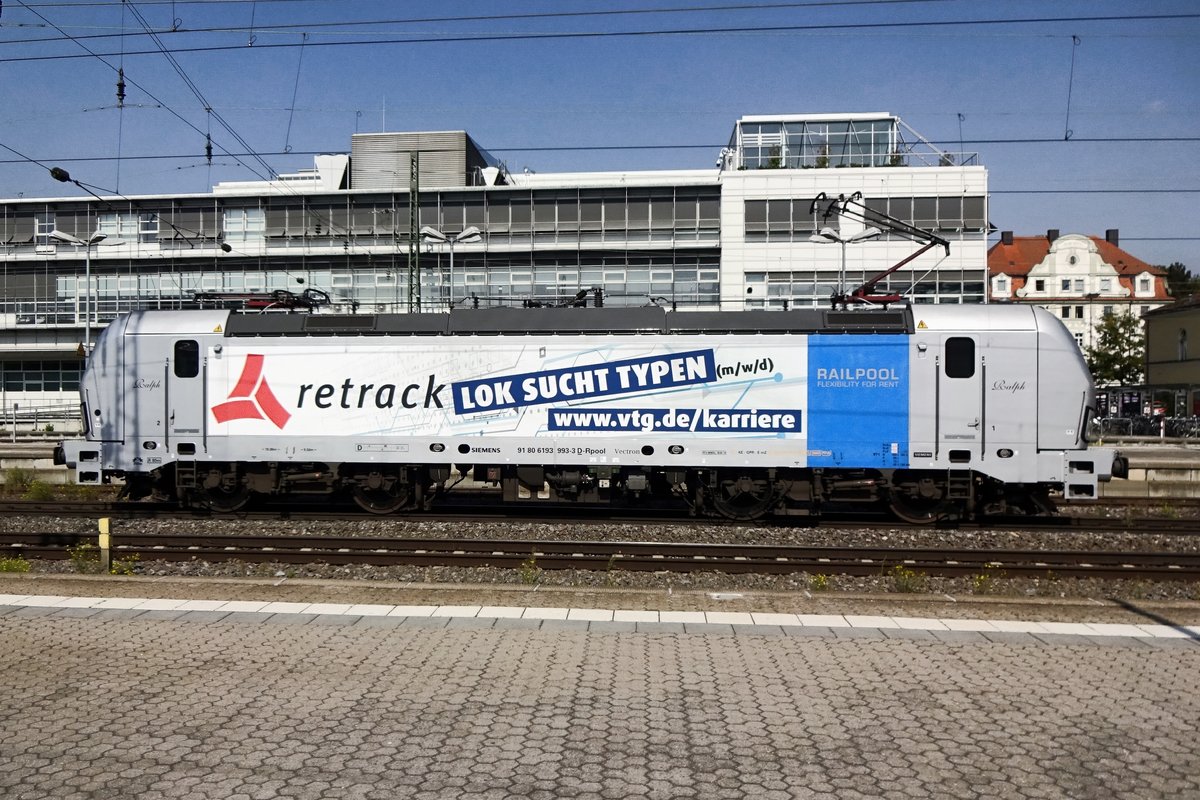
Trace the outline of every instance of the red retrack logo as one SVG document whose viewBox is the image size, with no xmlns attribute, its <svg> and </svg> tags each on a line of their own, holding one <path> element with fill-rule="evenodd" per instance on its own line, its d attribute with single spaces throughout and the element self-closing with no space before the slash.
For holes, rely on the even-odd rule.
<svg viewBox="0 0 1200 800">
<path fill-rule="evenodd" d="M 279 402 L 262 376 L 264 356 L 260 354 L 249 354 L 246 358 L 243 370 L 227 401 L 212 407 L 212 412 L 218 423 L 241 419 L 261 419 L 270 420 L 277 428 L 282 429 L 289 420 L 291 415 Z"/>
</svg>

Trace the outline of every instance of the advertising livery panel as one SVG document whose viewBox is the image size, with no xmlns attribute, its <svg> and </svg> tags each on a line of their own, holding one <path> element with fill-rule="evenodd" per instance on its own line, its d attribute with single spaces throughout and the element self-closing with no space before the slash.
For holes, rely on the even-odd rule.
<svg viewBox="0 0 1200 800">
<path fill-rule="evenodd" d="M 291 437 L 339 437 L 374 442 L 403 437 L 484 437 L 514 443 L 509 458 L 542 451 L 529 443 L 548 441 L 666 442 L 697 446 L 733 440 L 791 454 L 794 466 L 902 466 L 907 464 L 908 366 L 905 336 L 844 335 L 836 336 L 703 336 L 516 337 L 385 340 L 230 343 L 208 358 L 209 435 L 285 435 Z"/>
</svg>

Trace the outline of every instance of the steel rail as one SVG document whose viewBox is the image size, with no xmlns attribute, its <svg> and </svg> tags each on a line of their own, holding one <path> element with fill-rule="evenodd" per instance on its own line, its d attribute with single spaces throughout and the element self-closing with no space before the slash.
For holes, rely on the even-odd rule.
<svg viewBox="0 0 1200 800">
<path fill-rule="evenodd" d="M 521 568 L 652 571 L 689 571 L 708 570 L 735 573 L 794 573 L 880 575 L 899 568 L 929 575 L 960 576 L 987 573 L 996 575 L 1200 580 L 1200 552 L 1143 552 L 850 547 L 816 547 L 638 542 L 446 539 L 415 538 L 161 534 L 121 534 L 113 544 L 113 559 L 137 555 L 142 560 L 307 563 Z M 0 533 L 0 545 L 10 557 L 68 559 L 67 549 L 96 541 L 91 534 L 57 533 Z"/>
<path fill-rule="evenodd" d="M 505 522 L 558 523 L 578 525 L 601 524 L 697 524 L 736 527 L 829 527 L 850 525 L 866 528 L 921 528 L 876 513 L 835 511 L 816 519 L 804 517 L 765 518 L 751 521 L 732 521 L 717 517 L 696 518 L 684 516 L 683 510 L 602 508 L 589 506 L 587 515 L 580 515 L 578 507 L 564 506 L 520 508 L 467 505 L 430 511 L 381 516 L 348 507 L 330 511 L 327 504 L 302 505 L 276 509 L 266 508 L 221 514 L 199 509 L 182 509 L 172 503 L 0 501 L 0 516 L 111 517 L 117 519 L 175 519 L 331 521 L 422 522 Z M 1135 534 L 1200 535 L 1200 518 L 1062 516 L 1022 517 L 991 517 L 978 521 L 945 521 L 935 527 L 958 529 L 1000 528 L 1027 531 L 1059 532 L 1069 530 L 1121 531 Z M 1179 508 L 1188 508 L 1197 505 L 1185 503 Z"/>
</svg>

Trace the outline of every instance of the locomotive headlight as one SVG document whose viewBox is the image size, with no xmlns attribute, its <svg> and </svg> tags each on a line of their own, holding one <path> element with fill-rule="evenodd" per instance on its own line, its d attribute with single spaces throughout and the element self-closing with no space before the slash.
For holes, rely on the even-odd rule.
<svg viewBox="0 0 1200 800">
<path fill-rule="evenodd" d="M 147 450 L 152 450 L 156 449 L 157 445 L 156 441 L 145 441 L 143 444 L 143 448 Z"/>
<path fill-rule="evenodd" d="M 1014 450 L 1007 448 L 1002 448 L 997 451 L 998 457 L 1003 458 L 1011 458 L 1014 454 Z"/>
<path fill-rule="evenodd" d="M 445 445 L 441 443 L 434 443 L 430 445 L 430 449 L 432 452 L 439 453 L 444 452 L 445 448 Z"/>
</svg>

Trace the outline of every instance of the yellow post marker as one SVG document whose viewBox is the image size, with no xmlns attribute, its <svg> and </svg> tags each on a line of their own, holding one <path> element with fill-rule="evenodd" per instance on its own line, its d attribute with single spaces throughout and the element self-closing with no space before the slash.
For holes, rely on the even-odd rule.
<svg viewBox="0 0 1200 800">
<path fill-rule="evenodd" d="M 98 544 L 100 551 L 100 563 L 102 570 L 106 573 L 111 570 L 111 549 L 110 518 L 99 518 L 99 527 Z"/>
</svg>

